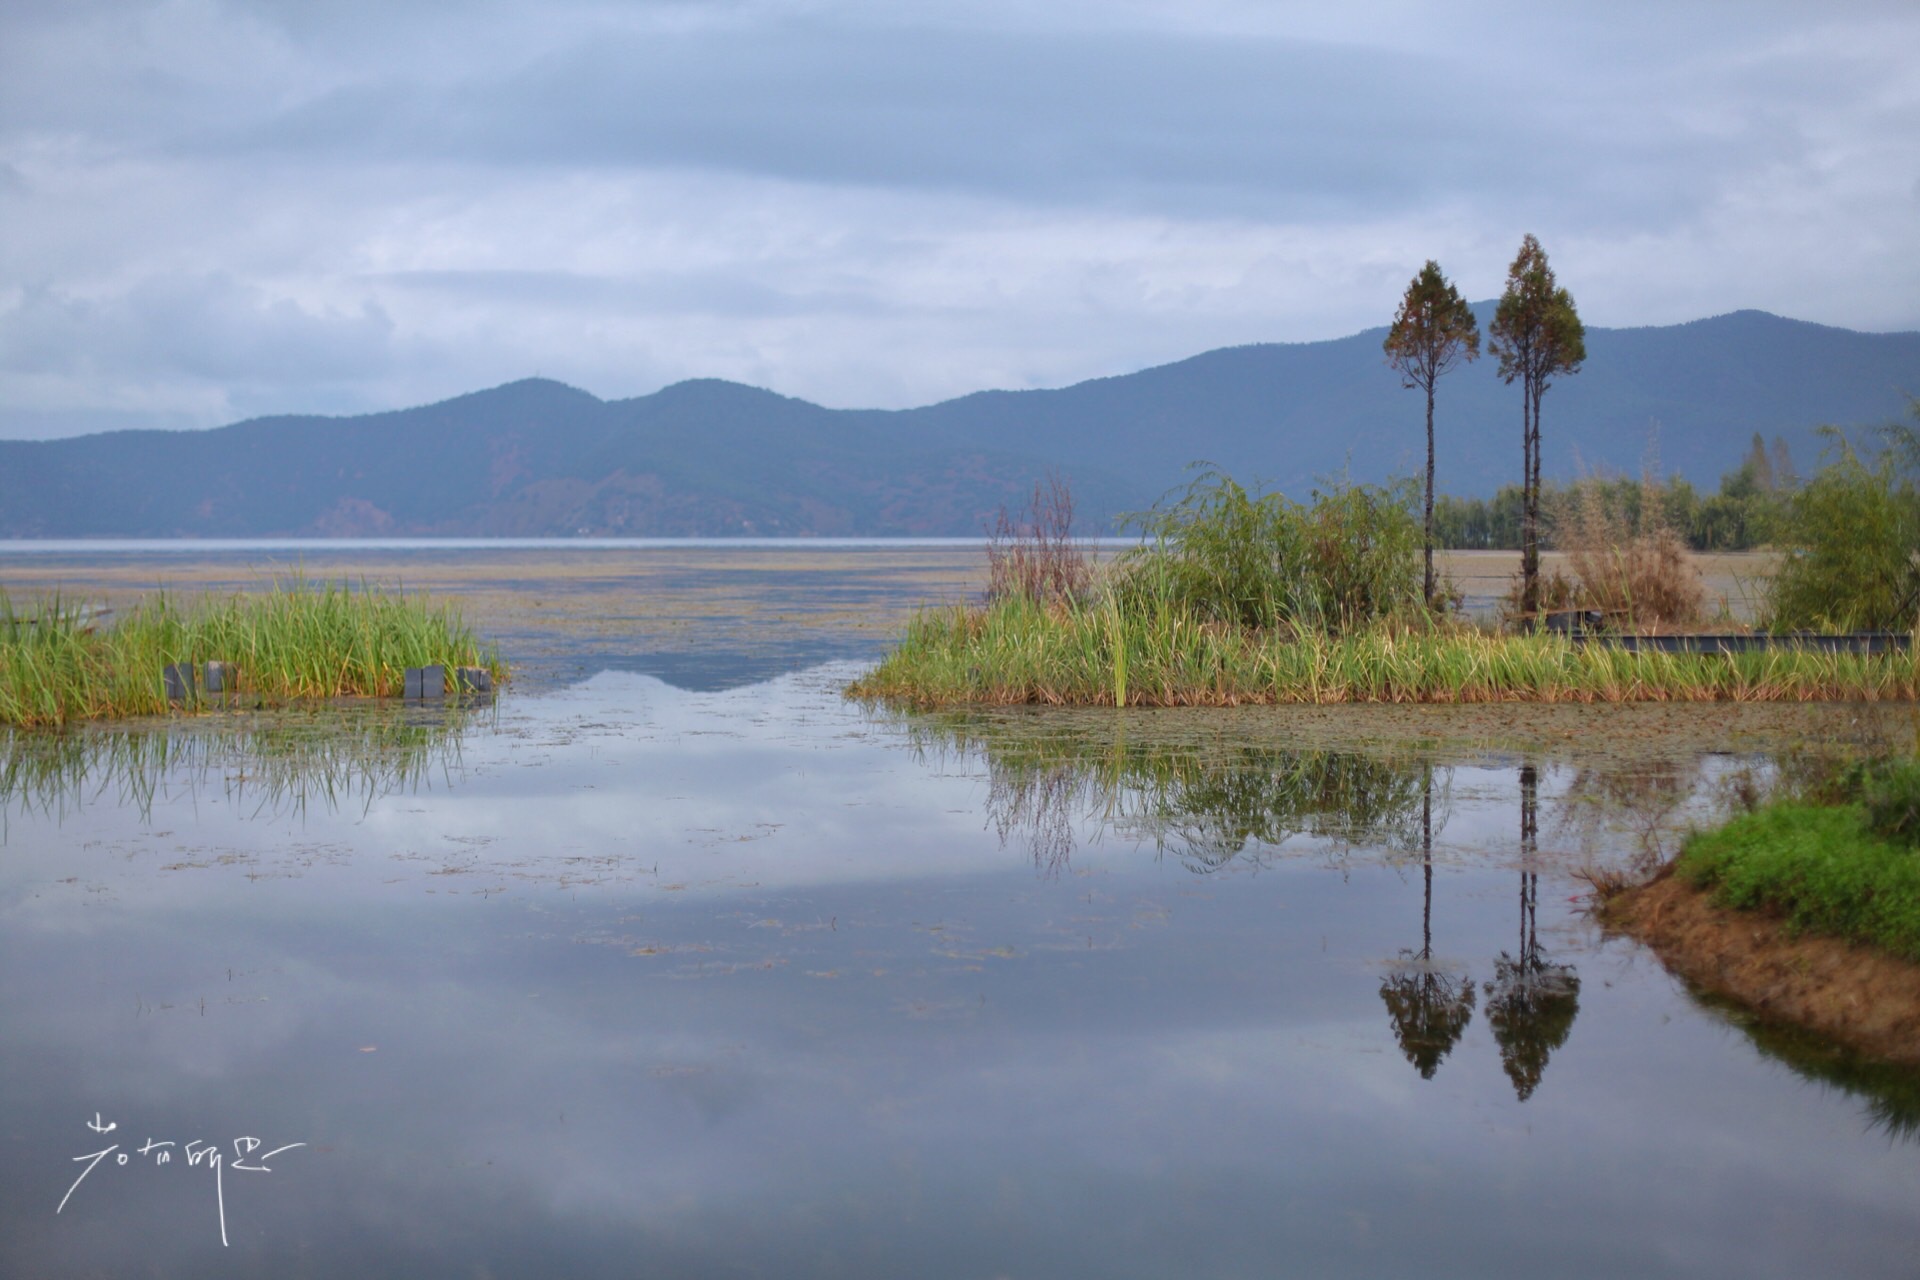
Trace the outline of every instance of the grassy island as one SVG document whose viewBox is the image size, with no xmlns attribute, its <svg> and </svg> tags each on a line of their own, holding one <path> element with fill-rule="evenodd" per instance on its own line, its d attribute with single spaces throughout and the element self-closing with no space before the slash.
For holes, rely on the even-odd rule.
<svg viewBox="0 0 1920 1280">
<path fill-rule="evenodd" d="M 0 592 L 0 726 L 57 726 L 74 721 L 164 713 L 169 706 L 161 677 L 167 664 L 219 661 L 237 668 L 239 693 L 250 703 L 400 694 L 406 668 L 432 665 L 485 667 L 499 680 L 507 673 L 498 655 L 478 642 L 454 608 L 363 584 L 357 589 L 292 580 L 277 581 L 262 591 L 181 606 L 163 595 L 151 597 L 115 620 L 57 598 L 21 608 Z"/>
<path fill-rule="evenodd" d="M 880 666 L 851 685 L 850 694 L 927 708 L 969 703 L 1140 706 L 1225 706 L 1248 704 L 1883 700 L 1920 698 L 1920 662 L 1912 652 L 1870 656 L 1787 647 L 1729 654 L 1634 652 L 1531 629 L 1522 618 L 1500 628 L 1472 624 L 1451 611 L 1444 593 L 1425 599 L 1413 486 L 1340 486 L 1302 505 L 1277 494 L 1254 496 L 1224 475 L 1209 471 L 1169 504 L 1137 519 L 1146 536 L 1140 548 L 1096 569 L 1064 534 L 1072 511 L 1063 489 L 1036 492 L 1031 521 L 1002 525 L 989 551 L 990 584 L 985 601 L 922 611 Z M 1543 583 L 1545 607 L 1598 609 L 1625 629 L 1676 631 L 1706 621 L 1699 578 L 1678 538 L 1661 527 L 1626 528 L 1610 513 L 1595 510 L 1561 531 L 1576 577 Z M 1785 629 L 1832 624 L 1816 603 L 1772 620 Z"/>
<path fill-rule="evenodd" d="M 1228 625 L 1175 609 L 1141 616 L 1103 602 L 1048 606 L 1011 599 L 925 611 L 912 621 L 899 647 L 849 688 L 851 694 L 928 708 L 966 703 L 1158 706 L 1226 706 L 1252 704 L 1705 701 L 1904 699 L 1920 698 L 1920 661 L 1910 654 L 1868 656 L 1783 649 L 1726 655 L 1645 653 L 1574 643 L 1553 634 L 1497 634 L 1462 625 L 1417 626 L 1385 622 L 1343 632 L 1269 630 Z"/>
</svg>

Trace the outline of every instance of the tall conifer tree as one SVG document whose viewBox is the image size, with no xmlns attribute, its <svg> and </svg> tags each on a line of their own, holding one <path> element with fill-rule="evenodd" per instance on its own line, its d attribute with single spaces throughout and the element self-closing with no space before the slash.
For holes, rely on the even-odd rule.
<svg viewBox="0 0 1920 1280">
<path fill-rule="evenodd" d="M 1431 259 L 1409 284 L 1383 346 L 1389 364 L 1401 374 L 1403 387 L 1426 391 L 1425 558 L 1424 599 L 1430 609 L 1435 602 L 1434 543 L 1435 444 L 1434 425 L 1435 384 L 1459 359 L 1474 360 L 1479 354 L 1479 332 L 1472 311 Z"/>
<path fill-rule="evenodd" d="M 1576 373 L 1585 359 L 1584 330 L 1569 292 L 1558 285 L 1543 248 L 1532 234 L 1527 234 L 1512 265 L 1490 329 L 1492 353 L 1498 357 L 1500 375 L 1509 385 L 1519 378 L 1523 389 L 1522 613 L 1531 620 L 1539 610 L 1540 402 L 1555 375 Z"/>
</svg>

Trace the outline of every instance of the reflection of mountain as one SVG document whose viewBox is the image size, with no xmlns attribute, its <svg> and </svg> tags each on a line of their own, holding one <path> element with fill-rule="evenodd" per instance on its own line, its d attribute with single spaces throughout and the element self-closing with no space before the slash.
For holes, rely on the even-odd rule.
<svg viewBox="0 0 1920 1280">
<path fill-rule="evenodd" d="M 1537 844 L 1537 771 L 1531 764 L 1521 767 L 1521 820 L 1520 927 L 1518 955 L 1501 954 L 1495 961 L 1495 977 L 1486 984 L 1488 1022 L 1499 1046 L 1502 1063 L 1521 1102 L 1530 1097 L 1541 1081 L 1552 1052 L 1565 1044 L 1578 1011 L 1579 978 L 1571 965 L 1555 963 L 1539 946 L 1537 931 L 1538 874 L 1531 869 Z"/>
<path fill-rule="evenodd" d="M 1120 735 L 1055 732 L 986 731 L 962 719 L 914 721 L 911 730 L 923 750 L 979 752 L 990 774 L 988 813 L 1002 841 L 1024 833 L 1040 866 L 1057 872 L 1069 861 L 1082 817 L 1133 840 L 1151 841 L 1195 872 L 1206 874 L 1235 861 L 1264 858 L 1268 850 L 1297 835 L 1412 849 L 1418 837 L 1423 771 L 1410 752 L 1391 754 L 1131 741 Z"/>
<path fill-rule="evenodd" d="M 332 810 L 354 802 L 365 808 L 379 797 L 453 775 L 459 766 L 459 739 L 475 711 L 454 707 L 432 710 L 376 705 L 174 721 L 161 726 L 86 728 L 58 733 L 10 731 L 0 736 L 0 818 L 18 807 L 59 816 L 97 800 L 147 811 L 155 797 L 178 785 L 197 792 L 217 784 L 227 798 L 266 813 L 303 812 L 311 802 Z"/>
<path fill-rule="evenodd" d="M 1470 974 L 1455 975 L 1435 967 L 1432 954 L 1432 909 L 1433 887 L 1432 846 L 1432 767 L 1424 768 L 1421 785 L 1421 852 L 1424 877 L 1422 946 L 1418 952 L 1402 951 L 1399 964 L 1383 981 L 1379 993 L 1389 1012 L 1402 1052 L 1424 1079 L 1431 1079 L 1442 1061 L 1464 1033 L 1471 1020 L 1476 992 Z"/>
</svg>

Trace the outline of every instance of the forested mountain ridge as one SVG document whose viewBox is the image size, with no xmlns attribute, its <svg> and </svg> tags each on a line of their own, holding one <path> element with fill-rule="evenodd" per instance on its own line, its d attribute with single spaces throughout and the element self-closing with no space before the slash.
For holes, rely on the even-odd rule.
<svg viewBox="0 0 1920 1280">
<path fill-rule="evenodd" d="M 908 411 L 836 410 L 735 383 L 695 379 L 637 398 L 609 402 L 556 382 L 534 378 L 416 408 L 352 417 L 272 417 L 201 432 L 118 432 L 53 441 L 0 442 L 0 537 L 904 535 L 977 535 L 1051 467 L 1072 481 L 1084 532 L 1109 532 L 1115 514 L 1148 506 L 1200 459 L 1304 498 L 1317 479 L 1344 473 L 1359 481 L 1413 473 L 1423 458 L 1423 400 L 1402 388 L 1380 352 L 1384 327 L 1328 342 L 1254 345 L 1210 351 L 1179 362 L 1054 390 L 987 391 Z M 1545 472 L 1566 478 L 1596 467 L 1638 473 L 1648 458 L 1706 488 L 1737 464 L 1755 432 L 1785 439 L 1805 470 L 1819 458 L 1818 425 L 1866 426 L 1899 417 L 1920 387 L 1920 333 L 1867 334 L 1746 311 L 1675 326 L 1588 331 L 1585 369 L 1557 381 L 1544 400 Z M 1438 400 L 1439 488 L 1455 494 L 1486 494 L 1519 478 L 1520 399 L 1485 358 L 1444 378 Z M 1492 304 L 1476 305 L 1484 329 Z"/>
</svg>

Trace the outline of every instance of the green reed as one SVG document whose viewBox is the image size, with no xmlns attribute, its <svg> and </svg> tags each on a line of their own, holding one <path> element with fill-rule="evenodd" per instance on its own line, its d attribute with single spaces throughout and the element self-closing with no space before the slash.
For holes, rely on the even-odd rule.
<svg viewBox="0 0 1920 1280">
<path fill-rule="evenodd" d="M 289 578 L 274 581 L 261 590 L 182 605 L 162 594 L 143 601 L 111 625 L 101 625 L 88 611 L 57 597 L 19 608 L 0 591 L 0 724 L 27 727 L 65 724 L 72 721 L 164 713 L 168 708 L 161 675 L 166 664 L 221 661 L 238 667 L 241 694 L 252 703 L 353 696 L 387 696 L 401 693 L 405 668 L 430 665 L 486 667 L 500 681 L 507 673 L 495 649 L 479 643 L 454 606 L 364 584 L 354 587 Z"/>
<path fill-rule="evenodd" d="M 1500 635 L 1456 625 L 1385 622 L 1346 632 L 1245 627 L 1196 617 L 1175 607 L 1129 612 L 1104 602 L 1040 605 L 1024 599 L 924 610 L 911 621 L 899 647 L 849 688 L 849 694 L 927 707 L 972 703 L 1167 706 L 1223 706 L 1264 703 L 1398 702 L 1402 703 L 1909 700 L 1920 697 L 1920 658 L 1911 653 L 1873 656 L 1788 649 L 1732 654 L 1635 653 L 1596 644 L 1576 645 L 1551 634 Z"/>
</svg>

